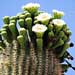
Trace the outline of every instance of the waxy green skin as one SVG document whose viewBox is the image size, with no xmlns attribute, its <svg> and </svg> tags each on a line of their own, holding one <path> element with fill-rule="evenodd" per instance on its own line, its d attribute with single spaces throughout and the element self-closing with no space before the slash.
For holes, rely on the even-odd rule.
<svg viewBox="0 0 75 75">
<path fill-rule="evenodd" d="M 50 75 L 48 74 L 55 75 L 60 75 L 64 74 L 64 72 L 67 72 L 68 68 L 72 67 L 70 66 L 67 65 L 69 64 L 62 64 L 65 60 L 66 57 L 68 60 L 68 56 L 70 56 L 70 60 L 71 60 L 71 56 L 68 52 L 67 49 L 71 47 L 70 42 L 69 44 L 71 33 L 71 32 L 67 25 L 67 24 L 60 26 L 54 25 L 52 22 L 52 20 L 57 19 L 62 19 L 63 16 L 59 14 L 54 13 L 51 19 L 43 22 L 37 21 L 38 20 L 34 18 L 40 14 L 41 13 L 45 13 L 40 11 L 39 12 L 38 8 L 31 8 L 30 10 L 25 8 L 23 8 L 24 11 L 22 13 L 18 14 L 15 16 L 10 16 L 12 17 L 7 16 L 3 17 L 3 21 L 4 23 L 3 27 L 0 31 L 0 51 L 1 49 L 3 55 L 3 59 L 6 63 L 6 59 L 8 62 L 7 63 L 2 65 L 4 68 L 4 69 L 1 74 L 2 75 L 3 75 L 4 70 L 7 73 L 4 75 L 30 75 Z M 47 30 L 44 32 L 33 32 L 32 29 L 33 26 L 37 24 L 45 24 L 47 26 Z M 0 72 L 2 70 L 1 66 L 0 68 Z M 69 55 L 66 55 L 67 52 Z M 6 58 L 5 57 L 6 54 Z M 61 72 L 62 70 L 63 72 Z M 53 68 L 54 67 L 56 68 Z"/>
</svg>

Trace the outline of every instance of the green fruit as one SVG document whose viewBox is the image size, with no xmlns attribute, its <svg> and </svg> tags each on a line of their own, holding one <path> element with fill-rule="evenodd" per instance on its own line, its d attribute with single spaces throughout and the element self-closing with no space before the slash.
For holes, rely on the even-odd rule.
<svg viewBox="0 0 75 75">
<path fill-rule="evenodd" d="M 50 37 L 54 37 L 54 35 L 53 31 L 52 31 L 48 33 L 49 38 Z"/>
</svg>

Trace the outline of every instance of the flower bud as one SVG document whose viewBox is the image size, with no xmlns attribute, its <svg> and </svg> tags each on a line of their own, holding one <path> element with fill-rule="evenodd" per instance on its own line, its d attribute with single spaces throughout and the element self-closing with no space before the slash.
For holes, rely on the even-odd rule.
<svg viewBox="0 0 75 75">
<path fill-rule="evenodd" d="M 31 15 L 28 11 L 26 14 L 25 12 L 25 18 L 30 17 L 31 17 Z"/>
<path fill-rule="evenodd" d="M 2 31 L 1 34 L 6 40 L 7 38 L 7 32 L 6 31 Z"/>
<path fill-rule="evenodd" d="M 18 23 L 20 26 L 20 27 L 24 27 L 25 23 L 24 25 L 24 19 L 20 19 L 19 18 Z"/>
<path fill-rule="evenodd" d="M 19 19 L 25 19 L 25 15 L 19 15 Z"/>
<path fill-rule="evenodd" d="M 64 15 L 64 12 L 56 10 L 53 10 L 53 18 L 57 19 L 61 19 Z"/>
<path fill-rule="evenodd" d="M 10 20 L 15 20 L 16 21 L 17 20 L 17 16 L 12 16 L 11 15 Z"/>
<path fill-rule="evenodd" d="M 61 52 L 59 55 L 59 57 L 62 57 L 63 55 L 70 46 L 70 44 L 66 43 L 65 43 Z"/>
<path fill-rule="evenodd" d="M 53 25 L 51 24 L 48 25 L 48 30 L 51 31 L 53 30 Z"/>
<path fill-rule="evenodd" d="M 54 37 L 54 32 L 52 31 L 48 33 L 49 38 L 50 37 Z"/>
<path fill-rule="evenodd" d="M 27 18 L 26 17 L 25 22 L 27 26 L 27 30 L 28 29 L 30 34 L 31 34 L 32 28 L 32 18 Z"/>
<path fill-rule="evenodd" d="M 64 32 L 62 31 L 60 31 L 58 35 L 59 38 L 61 38 L 65 36 Z"/>
<path fill-rule="evenodd" d="M 23 35 L 19 35 L 17 38 L 17 39 L 19 43 L 22 48 L 25 48 L 25 44 L 24 40 L 25 42 Z"/>
<path fill-rule="evenodd" d="M 10 24 L 4 24 L 3 28 L 7 29 L 9 25 Z"/>
<path fill-rule="evenodd" d="M 14 23 L 10 23 L 9 26 L 9 28 L 15 38 L 18 34 L 18 32 L 17 28 Z"/>
<path fill-rule="evenodd" d="M 65 42 L 61 39 L 59 39 L 53 47 L 54 49 L 58 47 L 63 45 L 64 43 Z"/>
<path fill-rule="evenodd" d="M 3 16 L 3 21 L 5 24 L 9 24 L 9 16 L 5 16 L 4 18 Z"/>
<path fill-rule="evenodd" d="M 10 23 L 14 23 L 16 26 L 16 20 L 10 20 Z"/>
<path fill-rule="evenodd" d="M 20 28 L 19 33 L 19 34 L 24 36 L 24 39 L 26 37 L 27 33 L 26 29 L 24 28 Z"/>
</svg>

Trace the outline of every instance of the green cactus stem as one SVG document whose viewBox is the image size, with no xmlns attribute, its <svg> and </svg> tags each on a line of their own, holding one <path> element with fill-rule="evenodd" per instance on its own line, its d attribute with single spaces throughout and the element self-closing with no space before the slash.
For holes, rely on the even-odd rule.
<svg viewBox="0 0 75 75">
<path fill-rule="evenodd" d="M 18 41 L 21 47 L 21 48 L 25 48 L 25 46 L 24 37 L 21 35 L 20 34 L 17 38 Z"/>
<path fill-rule="evenodd" d="M 13 48 L 12 53 L 12 68 L 13 66 L 12 71 L 12 75 L 17 75 L 18 73 L 18 60 L 19 56 L 18 55 L 19 47 L 18 43 L 16 39 L 14 39 L 12 43 L 13 45 L 13 46 L 12 50 Z"/>
<path fill-rule="evenodd" d="M 32 44 L 31 39 L 29 35 L 29 31 L 27 29 L 27 34 L 29 42 L 30 48 L 30 55 L 32 66 L 31 65 L 30 75 L 35 75 L 36 73 L 37 62 L 37 58 L 35 53 L 35 49 L 33 43 Z M 33 64 L 33 62 L 34 62 L 34 63 Z"/>
<path fill-rule="evenodd" d="M 21 35 L 20 34 L 17 38 L 18 41 L 21 47 L 20 51 L 19 62 L 19 75 L 22 75 L 22 72 L 23 68 L 22 70 L 23 61 L 25 54 L 25 46 L 24 37 Z"/>
<path fill-rule="evenodd" d="M 0 75 L 3 75 L 3 69 L 2 68 L 4 63 L 3 62 L 3 49 L 0 44 Z"/>
<path fill-rule="evenodd" d="M 48 58 L 49 62 L 49 70 L 48 75 L 63 75 L 61 74 L 62 70 L 61 65 L 60 65 L 58 57 L 55 55 L 52 49 L 49 49 L 49 53 L 48 51 L 49 55 L 49 60 Z"/>
<path fill-rule="evenodd" d="M 18 72 L 18 62 L 19 54 L 18 56 L 19 50 L 19 46 L 17 41 L 17 37 L 19 33 L 18 32 L 16 25 L 14 23 L 10 23 L 9 26 L 9 28 L 12 34 L 13 39 L 12 42 L 13 46 L 12 51 L 12 55 L 11 53 L 12 57 L 12 66 L 11 64 L 12 68 L 12 74 L 16 75 Z"/>
<path fill-rule="evenodd" d="M 21 47 L 19 60 L 19 75 L 21 75 L 25 73 L 26 72 L 23 72 L 25 68 L 24 65 L 25 65 L 26 57 L 27 57 L 26 54 L 27 50 L 26 49 L 27 37 L 27 33 L 26 29 L 22 28 L 21 28 L 19 32 L 19 36 L 17 38 L 19 43 Z"/>
<path fill-rule="evenodd" d="M 3 69 L 5 75 L 10 75 L 9 72 L 10 71 L 11 71 L 9 67 L 11 67 L 10 60 L 10 52 L 12 48 L 11 45 L 11 43 L 8 43 L 6 39 L 5 38 L 4 42 L 6 46 L 3 50 L 3 61 L 4 63 L 3 64 L 4 68 L 3 66 L 4 71 Z"/>
<path fill-rule="evenodd" d="M 42 56 L 43 44 L 43 39 L 41 38 L 42 39 L 38 38 L 36 39 L 37 45 L 38 57 L 38 70 L 37 75 L 42 75 L 42 71 L 43 69 L 42 66 L 43 68 L 42 61 Z"/>
<path fill-rule="evenodd" d="M 27 56 L 26 61 L 25 70 L 25 74 L 23 75 L 28 75 L 29 74 L 29 70 L 30 62 L 30 58 L 31 57 Z"/>
<path fill-rule="evenodd" d="M 49 51 L 50 50 L 46 49 L 46 53 L 45 64 L 45 71 L 44 75 L 48 75 L 49 65 Z"/>
</svg>

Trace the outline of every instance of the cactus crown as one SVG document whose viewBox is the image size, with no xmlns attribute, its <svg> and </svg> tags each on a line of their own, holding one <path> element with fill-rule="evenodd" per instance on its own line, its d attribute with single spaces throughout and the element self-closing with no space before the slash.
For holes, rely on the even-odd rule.
<svg viewBox="0 0 75 75">
<path fill-rule="evenodd" d="M 50 72 L 50 68 L 52 66 L 48 64 L 47 61 L 49 62 L 50 58 L 50 53 L 53 53 L 51 57 L 56 62 L 55 65 L 59 63 L 62 67 L 63 73 L 66 72 L 69 67 L 75 69 L 72 65 L 68 65 L 70 64 L 67 60 L 67 64 L 62 64 L 60 63 L 64 62 L 66 58 L 72 60 L 73 58 L 67 50 L 69 48 L 73 46 L 73 43 L 68 42 L 70 41 L 71 32 L 66 23 L 62 19 L 62 18 L 64 14 L 62 11 L 54 10 L 53 11 L 52 15 L 45 12 L 40 12 L 42 11 L 38 10 L 40 6 L 40 5 L 36 3 L 30 3 L 22 7 L 23 11 L 22 13 L 18 14 L 15 16 L 10 16 L 12 17 L 7 16 L 3 17 L 4 26 L 3 27 L 0 31 L 0 51 L 2 51 L 2 55 L 5 51 L 5 54 L 9 53 L 9 57 L 6 58 L 8 62 L 6 64 L 8 64 L 10 64 L 10 66 L 15 63 L 17 64 L 13 67 L 10 68 L 12 68 L 11 72 L 15 74 L 14 75 L 17 73 L 20 75 L 24 74 L 29 75 L 28 71 L 29 72 L 34 75 L 39 74 L 37 75 L 42 75 L 41 72 L 43 73 L 45 71 L 45 67 L 48 71 L 48 73 Z M 25 73 L 19 73 L 24 70 L 23 67 L 23 66 L 25 67 Z M 21 68 L 17 69 L 17 66 L 21 66 L 22 70 L 20 69 Z M 0 66 L 2 63 L 5 65 L 3 62 L 0 62 Z M 47 64 L 50 66 L 49 68 L 47 68 Z M 18 29 L 17 25 L 21 26 Z M 24 65 L 24 63 L 22 63 L 24 61 L 26 65 L 25 66 Z M 9 61 L 15 61 L 12 63 Z M 56 61 L 54 59 L 59 59 Z M 5 60 L 3 55 L 2 59 L 3 58 Z M 9 58 L 13 58 L 12 60 Z M 18 60 L 18 64 L 16 63 Z M 32 66 L 30 65 L 28 64 L 32 64 Z M 35 69 L 34 71 L 31 69 Z M 13 57 L 10 56 L 12 55 Z M 1 74 L 3 75 L 2 72 Z M 8 75 L 10 74 L 5 74 Z M 13 54 L 12 52 L 13 50 Z M 14 54 L 15 52 L 15 56 Z M 20 62 L 21 60 L 22 62 Z M 37 65 L 38 63 L 38 67 Z M 40 69 L 41 67 L 41 71 Z M 57 75 L 59 75 L 58 73 Z M 10 59 L 7 59 L 8 58 Z M 51 60 L 52 62 L 52 59 Z M 16 69 L 16 72 L 15 71 Z M 19 69 L 19 72 L 18 71 Z"/>
</svg>

